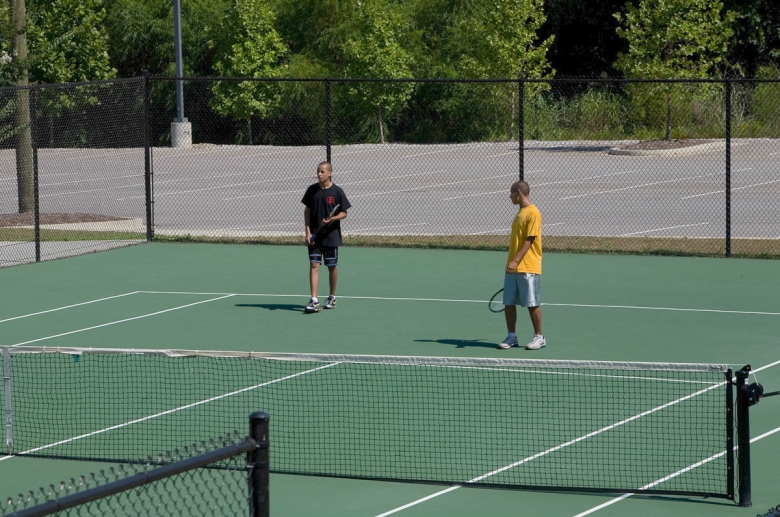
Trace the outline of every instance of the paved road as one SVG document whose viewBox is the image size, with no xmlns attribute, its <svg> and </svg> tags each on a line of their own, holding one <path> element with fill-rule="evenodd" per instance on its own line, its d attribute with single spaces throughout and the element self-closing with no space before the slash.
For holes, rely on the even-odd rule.
<svg viewBox="0 0 780 517">
<path fill-rule="evenodd" d="M 532 187 L 532 198 L 543 212 L 545 235 L 725 237 L 725 151 L 717 149 L 683 156 L 617 156 L 606 154 L 617 142 L 525 142 L 525 176 Z M 373 144 L 333 147 L 334 180 L 345 189 L 353 205 L 344 231 L 353 234 L 507 234 L 515 210 L 508 199 L 508 188 L 518 176 L 519 162 L 517 143 L 478 143 L 441 145 Z M 299 202 L 305 188 L 314 181 L 315 165 L 326 156 L 324 147 L 219 146 L 201 145 L 188 149 L 154 149 L 155 228 L 158 232 L 222 235 L 285 235 L 302 233 L 303 206 Z M 135 218 L 144 217 L 143 149 L 40 150 L 41 202 L 43 212 L 79 212 Z M 780 239 L 780 139 L 735 140 L 732 151 L 732 236 Z M 0 151 L 0 214 L 16 211 L 14 151 Z"/>
</svg>

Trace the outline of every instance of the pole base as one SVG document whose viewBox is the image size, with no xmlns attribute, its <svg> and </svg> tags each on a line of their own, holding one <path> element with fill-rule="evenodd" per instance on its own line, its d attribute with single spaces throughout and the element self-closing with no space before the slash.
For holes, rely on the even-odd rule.
<svg viewBox="0 0 780 517">
<path fill-rule="evenodd" d="M 171 144 L 173 148 L 190 148 L 192 145 L 192 128 L 190 122 L 176 122 L 176 121 L 171 124 Z"/>
</svg>

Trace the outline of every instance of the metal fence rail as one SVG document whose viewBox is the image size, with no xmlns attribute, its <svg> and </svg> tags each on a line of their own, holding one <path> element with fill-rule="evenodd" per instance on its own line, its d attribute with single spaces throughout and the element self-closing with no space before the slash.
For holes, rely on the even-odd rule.
<svg viewBox="0 0 780 517">
<path fill-rule="evenodd" d="M 514 212 L 507 193 L 512 182 L 523 178 L 532 186 L 531 199 L 543 212 L 544 249 L 564 251 L 767 257 L 780 257 L 780 107 L 780 80 L 685 80 L 539 79 L 449 80 L 185 78 L 148 77 L 90 85 L 30 87 L 32 140 L 41 189 L 39 208 L 20 214 L 16 190 L 23 164 L 14 110 L 8 108 L 4 119 L 15 133 L 4 140 L 6 159 L 0 161 L 0 262 L 6 265 L 61 256 L 64 239 L 52 214 L 88 214 L 91 218 L 116 217 L 114 235 L 95 235 L 100 225 L 87 226 L 67 243 L 77 253 L 151 239 L 298 244 L 303 241 L 302 196 L 321 160 L 333 162 L 335 183 L 344 189 L 353 206 L 343 228 L 347 245 L 444 247 L 504 249 Z M 80 91 L 85 88 L 104 93 L 71 95 L 72 101 L 43 110 L 39 97 L 52 91 Z M 184 92 L 185 121 L 178 121 L 174 99 L 178 80 Z M 11 108 L 21 89 L 0 90 Z"/>
</svg>

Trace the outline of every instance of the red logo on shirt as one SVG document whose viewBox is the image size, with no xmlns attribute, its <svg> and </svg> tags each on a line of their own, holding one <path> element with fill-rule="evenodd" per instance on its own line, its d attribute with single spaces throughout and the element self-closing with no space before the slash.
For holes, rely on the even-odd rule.
<svg viewBox="0 0 780 517">
<path fill-rule="evenodd" d="M 328 205 L 332 205 L 336 202 L 335 201 L 334 197 L 331 196 L 327 198 L 327 203 Z"/>
</svg>

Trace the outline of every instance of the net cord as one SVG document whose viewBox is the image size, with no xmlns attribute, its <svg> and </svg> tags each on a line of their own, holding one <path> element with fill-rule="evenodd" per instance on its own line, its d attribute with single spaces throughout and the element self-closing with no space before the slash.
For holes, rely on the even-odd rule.
<svg viewBox="0 0 780 517">
<path fill-rule="evenodd" d="M 227 351 L 128 349 L 97 348 L 46 347 L 25 346 L 10 348 L 10 354 L 29 354 L 58 353 L 70 355 L 103 354 L 128 354 L 164 356 L 173 358 L 196 357 L 248 359 L 333 363 L 344 363 L 410 366 L 488 367 L 584 369 L 597 370 L 628 370 L 726 373 L 730 366 L 719 364 L 674 363 L 611 361 L 479 358 L 455 357 L 362 355 L 291 353 Z"/>
</svg>

